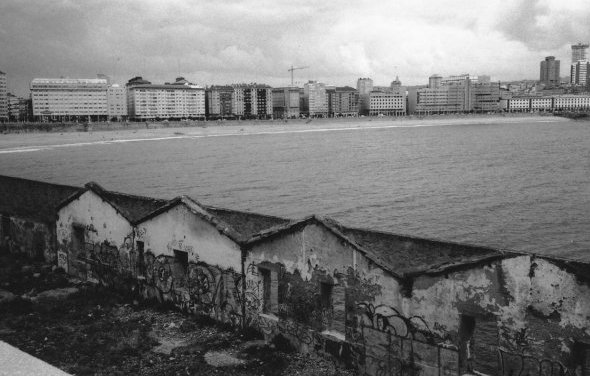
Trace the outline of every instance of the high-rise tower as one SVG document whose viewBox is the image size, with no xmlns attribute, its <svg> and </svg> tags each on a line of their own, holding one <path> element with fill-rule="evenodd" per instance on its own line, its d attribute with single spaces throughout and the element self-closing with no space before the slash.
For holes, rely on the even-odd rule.
<svg viewBox="0 0 590 376">
<path fill-rule="evenodd" d="M 572 50 L 572 64 L 574 64 L 581 60 L 586 60 L 587 52 L 588 47 L 589 49 L 589 45 L 587 44 L 577 43 L 579 44 L 573 45 L 571 46 Z"/>
<path fill-rule="evenodd" d="M 359 78 L 357 81 L 357 89 L 359 97 L 359 113 L 362 115 L 368 115 L 369 111 L 370 103 L 370 99 L 369 101 L 371 91 L 373 91 L 373 80 L 370 78 Z"/>
<path fill-rule="evenodd" d="M 560 81 L 560 61 L 556 60 L 554 56 L 547 56 L 544 61 L 541 61 L 540 66 L 540 81 L 547 86 L 559 85 Z"/>
<path fill-rule="evenodd" d="M 6 75 L 4 72 L 0 71 L 0 119 L 4 119 L 8 117 L 8 105 L 7 86 Z"/>
</svg>

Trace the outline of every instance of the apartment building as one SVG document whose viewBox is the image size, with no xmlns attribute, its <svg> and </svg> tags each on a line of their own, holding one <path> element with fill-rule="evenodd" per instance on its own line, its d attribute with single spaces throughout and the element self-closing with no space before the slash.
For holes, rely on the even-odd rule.
<svg viewBox="0 0 590 376">
<path fill-rule="evenodd" d="M 477 83 L 472 86 L 473 102 L 473 110 L 476 112 L 494 112 L 500 109 L 499 105 L 501 97 L 500 88 L 500 84 L 484 83 Z"/>
<path fill-rule="evenodd" d="M 234 93 L 232 100 L 233 113 L 240 118 L 255 119 L 266 119 L 271 118 L 273 113 L 272 90 L 270 86 L 263 84 L 238 84 L 233 85 Z"/>
<path fill-rule="evenodd" d="M 584 86 L 589 85 L 590 81 L 588 77 L 588 73 L 590 72 L 590 62 L 587 60 L 580 60 L 571 65 L 570 78 L 571 76 L 571 84 L 576 85 Z"/>
<path fill-rule="evenodd" d="M 432 75 L 429 79 L 429 85 L 425 88 L 414 88 L 409 91 L 408 103 L 410 113 L 424 114 L 443 113 L 455 113 L 470 112 L 476 109 L 481 110 L 495 110 L 494 102 L 499 103 L 499 87 L 498 90 L 498 100 L 495 99 L 496 89 L 490 84 L 480 84 L 470 78 L 469 74 L 463 74 L 444 78 L 438 75 Z M 475 93 L 478 93 L 478 101 L 477 103 Z"/>
<path fill-rule="evenodd" d="M 95 121 L 106 120 L 108 114 L 107 95 L 107 91 L 108 87 L 106 79 L 82 79 L 60 78 L 36 78 L 31 81 L 30 85 L 34 119 L 40 120 L 90 120 Z"/>
<path fill-rule="evenodd" d="M 332 101 L 332 105 L 334 113 L 334 116 L 357 116 L 359 111 L 359 96 L 358 91 L 351 87 L 347 86 L 343 87 L 336 87 L 334 93 Z"/>
<path fill-rule="evenodd" d="M 396 93 L 389 91 L 374 91 L 369 94 L 369 116 L 402 116 L 406 114 L 406 98 L 405 94 Z"/>
<path fill-rule="evenodd" d="M 472 100 L 471 85 L 467 84 L 452 84 L 434 88 L 423 88 L 416 91 L 417 96 L 416 103 L 416 112 L 421 114 L 444 113 L 453 113 L 468 112 L 472 110 Z"/>
<path fill-rule="evenodd" d="M 556 110 L 585 110 L 590 109 L 590 95 L 561 95 L 553 97 L 553 108 Z"/>
<path fill-rule="evenodd" d="M 7 115 L 9 120 L 12 121 L 17 121 L 21 120 L 21 113 L 20 109 L 21 109 L 20 105 L 22 98 L 20 98 L 11 93 L 7 93 Z"/>
<path fill-rule="evenodd" d="M 208 119 L 219 119 L 230 118 L 234 116 L 233 105 L 234 87 L 227 85 L 213 85 L 206 89 L 206 115 Z"/>
<path fill-rule="evenodd" d="M 300 93 L 298 87 L 289 86 L 289 87 L 272 88 L 272 92 L 273 114 L 274 118 L 283 119 L 298 118 L 300 115 Z"/>
<path fill-rule="evenodd" d="M 530 106 L 531 98 L 529 97 L 514 97 L 508 100 L 507 101 L 507 110 L 510 112 L 519 112 L 530 111 Z"/>
<path fill-rule="evenodd" d="M 114 119 L 118 120 L 122 120 L 126 119 L 128 115 L 127 102 L 127 92 L 126 88 L 121 86 L 117 84 L 115 84 L 108 87 L 107 92 L 108 120 L 112 120 Z"/>
<path fill-rule="evenodd" d="M 0 120 L 6 120 L 8 117 L 8 101 L 7 84 L 6 73 L 0 71 Z"/>
<path fill-rule="evenodd" d="M 141 77 L 135 77 L 128 82 L 127 87 L 127 102 L 129 118 L 137 120 L 145 120 L 152 119 L 156 120 L 165 119 L 196 119 L 205 117 L 205 88 L 188 83 L 183 77 L 178 77 L 175 83 L 157 84 L 152 84 L 148 81 L 143 80 Z"/>
<path fill-rule="evenodd" d="M 310 117 L 328 117 L 328 107 L 326 91 L 326 86 L 324 83 L 320 83 L 316 81 L 310 81 L 304 84 L 303 93 L 303 107 L 302 111 Z"/>
</svg>

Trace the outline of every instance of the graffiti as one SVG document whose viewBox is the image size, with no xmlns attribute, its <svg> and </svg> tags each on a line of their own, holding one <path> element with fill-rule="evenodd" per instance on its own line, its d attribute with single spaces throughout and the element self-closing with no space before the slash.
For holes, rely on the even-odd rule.
<svg viewBox="0 0 590 376">
<path fill-rule="evenodd" d="M 190 262 L 186 268 L 176 263 L 173 257 L 161 255 L 156 257 L 150 252 L 145 253 L 145 286 L 154 290 L 157 297 L 161 300 L 169 299 L 181 309 L 188 312 L 209 315 L 221 321 L 237 325 L 242 322 L 242 316 L 239 310 L 241 298 L 241 280 L 238 274 L 232 271 L 224 271 L 201 262 L 197 263 Z"/>
<path fill-rule="evenodd" d="M 277 333 L 279 329 L 277 320 L 266 317 L 264 315 L 260 315 L 258 319 L 257 324 L 258 328 L 266 338 L 268 338 L 272 335 L 276 334 Z"/>
<path fill-rule="evenodd" d="M 359 303 L 357 308 L 361 309 L 362 321 L 360 325 L 383 332 L 388 332 L 400 338 L 418 340 L 430 343 L 441 342 L 445 339 L 431 331 L 425 321 L 420 316 L 413 316 L 409 318 L 405 317 L 396 309 L 392 307 L 384 305 L 373 306 L 371 303 Z"/>
<path fill-rule="evenodd" d="M 498 349 L 498 353 L 501 375 L 504 376 L 575 376 L 575 371 L 570 370 L 560 362 L 550 359 L 538 359 L 532 356 L 509 352 L 502 349 Z"/>
<path fill-rule="evenodd" d="M 131 288 L 139 288 L 138 292 L 145 298 L 154 298 L 161 302 L 170 301 L 185 312 L 209 315 L 220 321 L 227 322 L 233 325 L 240 325 L 243 320 L 239 303 L 242 295 L 241 276 L 230 270 L 224 271 L 201 262 L 197 263 L 192 262 L 187 265 L 182 265 L 173 257 L 162 255 L 157 256 L 149 250 L 142 255 L 132 248 L 128 249 L 127 245 L 122 246 L 120 250 L 106 242 L 98 244 L 88 242 L 83 245 L 84 253 L 79 256 L 79 260 L 84 262 L 87 266 L 87 273 L 86 278 L 108 286 L 126 286 L 125 281 L 136 280 L 136 277 L 143 276 Z"/>
<path fill-rule="evenodd" d="M 160 255 L 161 256 L 156 257 L 152 266 L 153 270 L 152 276 L 153 276 L 152 282 L 155 287 L 163 294 L 169 293 L 172 289 L 174 279 L 172 273 L 171 261 L 169 257 L 164 256 Z"/>
<path fill-rule="evenodd" d="M 441 374 L 450 374 L 458 371 L 453 364 L 458 364 L 458 349 L 446 343 L 445 339 L 433 332 L 422 318 L 418 316 L 406 317 L 393 307 L 362 302 L 357 305 L 360 314 L 354 326 L 348 329 L 347 337 L 357 345 L 358 353 L 356 360 L 359 369 L 363 369 L 366 373 L 378 375 L 420 375 L 423 368 L 438 369 Z"/>
<path fill-rule="evenodd" d="M 314 337 L 313 330 L 309 327 L 292 320 L 280 320 L 278 324 L 278 329 L 282 334 L 291 336 L 297 339 L 301 343 L 308 345 L 314 344 Z"/>
<path fill-rule="evenodd" d="M 68 266 L 68 254 L 62 250 L 59 250 L 57 254 L 57 266 L 63 269 L 67 273 L 69 269 Z"/>
<path fill-rule="evenodd" d="M 259 275 L 258 268 L 255 263 L 250 263 L 247 268 L 246 271 L 246 273 L 251 275 L 253 276 L 257 276 Z"/>
</svg>

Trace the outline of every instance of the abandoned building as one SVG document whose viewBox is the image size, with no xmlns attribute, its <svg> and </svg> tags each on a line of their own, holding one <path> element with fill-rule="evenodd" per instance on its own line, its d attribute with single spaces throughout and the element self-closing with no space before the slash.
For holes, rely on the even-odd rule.
<svg viewBox="0 0 590 376">
<path fill-rule="evenodd" d="M 69 196 L 77 192 L 79 188 L 0 175 L 0 250 L 23 254 L 34 259 L 44 259 L 49 262 L 56 262 L 55 216 L 57 206 Z"/>
<path fill-rule="evenodd" d="M 0 209 L 13 221 L 27 214 L 29 196 L 44 197 L 47 201 L 45 218 L 54 234 L 42 253 L 75 276 L 88 281 L 131 290 L 145 298 L 171 302 L 186 312 L 207 315 L 236 327 L 254 327 L 268 340 L 283 339 L 301 351 L 320 351 L 366 375 L 457 375 L 465 373 L 510 376 L 523 375 L 590 375 L 590 265 L 571 260 L 347 227 L 331 219 L 315 216 L 294 220 L 207 206 L 183 195 L 168 201 L 107 191 L 94 182 L 81 189 L 18 180 L 19 190 L 0 189 L 16 196 L 15 204 L 0 202 Z M 14 240 L 11 250 L 20 249 L 21 238 Z M 13 183 L 12 178 L 2 178 L 0 186 Z"/>
</svg>

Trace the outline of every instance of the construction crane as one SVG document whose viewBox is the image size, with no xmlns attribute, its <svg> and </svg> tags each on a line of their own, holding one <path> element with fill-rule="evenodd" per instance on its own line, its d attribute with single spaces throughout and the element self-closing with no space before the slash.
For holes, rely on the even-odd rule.
<svg viewBox="0 0 590 376">
<path fill-rule="evenodd" d="M 294 67 L 292 65 L 290 69 L 287 70 L 291 73 L 291 86 L 295 85 L 294 84 L 294 77 L 293 72 L 296 70 L 306 69 L 310 67 L 308 66 L 298 67 Z"/>
</svg>

